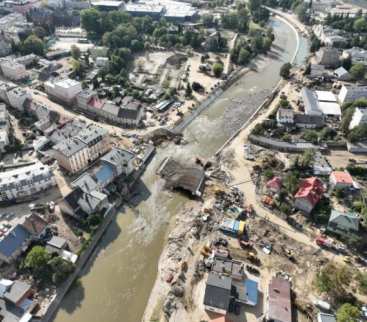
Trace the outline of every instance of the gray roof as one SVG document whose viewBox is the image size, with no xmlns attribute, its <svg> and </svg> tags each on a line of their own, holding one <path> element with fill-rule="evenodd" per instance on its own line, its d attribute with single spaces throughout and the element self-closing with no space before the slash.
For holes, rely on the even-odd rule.
<svg viewBox="0 0 367 322">
<path fill-rule="evenodd" d="M 345 68 L 341 66 L 342 67 L 337 68 L 334 72 L 337 76 L 337 77 L 341 77 L 347 75 L 349 75 L 349 73 Z"/>
<path fill-rule="evenodd" d="M 315 127 L 322 127 L 324 124 L 324 120 L 323 116 L 319 115 L 308 115 L 299 113 L 295 113 L 294 118 L 294 123 L 297 124 L 306 124 L 315 125 Z"/>
<path fill-rule="evenodd" d="M 22 281 L 16 280 L 8 291 L 4 294 L 4 298 L 9 301 L 13 303 L 16 303 L 23 298 L 26 293 L 30 291 L 31 287 L 32 286 L 27 283 Z"/>
<path fill-rule="evenodd" d="M 73 181 L 71 185 L 74 187 L 79 187 L 83 192 L 87 192 L 88 193 L 91 191 L 96 190 L 97 186 L 97 182 L 94 179 L 90 174 L 85 172 L 86 173 L 84 173 L 74 181 Z"/>
<path fill-rule="evenodd" d="M 204 298 L 204 305 L 213 307 L 218 308 L 224 310 L 228 310 L 230 299 L 230 295 L 232 283 L 232 278 L 230 277 L 214 273 L 210 273 L 207 281 Z"/>
<path fill-rule="evenodd" d="M 126 164 L 127 165 L 131 160 L 135 158 L 135 154 L 127 150 L 122 149 L 118 148 L 112 148 L 112 150 L 101 158 L 101 162 L 105 162 L 111 164 L 115 166 L 118 166 L 122 164 Z"/>
<path fill-rule="evenodd" d="M 319 110 L 319 106 L 316 94 L 312 91 L 305 87 L 303 87 L 301 93 L 302 99 L 304 104 L 305 114 L 310 115 L 322 115 L 322 113 L 320 109 Z"/>
<path fill-rule="evenodd" d="M 317 321 L 320 322 L 336 322 L 336 319 L 334 315 L 326 313 L 320 312 L 319 312 L 317 316 Z"/>
<path fill-rule="evenodd" d="M 75 138 L 70 138 L 66 140 L 59 143 L 53 147 L 53 149 L 59 152 L 67 157 L 70 157 L 80 151 L 86 147 L 86 144 Z"/>
<path fill-rule="evenodd" d="M 360 219 L 357 214 L 353 213 L 343 213 L 332 209 L 331 214 L 329 219 L 328 228 L 337 228 L 348 231 L 358 231 L 359 229 L 359 223 Z"/>
<path fill-rule="evenodd" d="M 76 138 L 83 142 L 83 143 L 88 144 L 96 140 L 100 139 L 108 133 L 107 129 L 91 124 L 86 128 L 81 131 Z"/>
<path fill-rule="evenodd" d="M 65 239 L 57 236 L 53 236 L 50 241 L 47 242 L 48 245 L 60 249 L 64 248 L 66 246 L 67 242 Z"/>
</svg>

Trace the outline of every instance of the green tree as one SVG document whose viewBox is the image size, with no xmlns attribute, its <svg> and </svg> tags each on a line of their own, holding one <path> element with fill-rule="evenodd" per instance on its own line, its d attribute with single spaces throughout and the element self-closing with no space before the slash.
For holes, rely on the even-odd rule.
<svg viewBox="0 0 367 322">
<path fill-rule="evenodd" d="M 346 295 L 346 291 L 345 289 L 351 281 L 351 273 L 346 266 L 337 266 L 333 263 L 329 263 L 323 267 L 316 277 L 316 285 L 320 292 L 326 292 L 330 296 L 337 302 L 344 299 Z"/>
<path fill-rule="evenodd" d="M 318 132 L 314 130 L 305 130 L 305 131 L 302 136 L 303 139 L 314 144 L 318 143 Z"/>
<path fill-rule="evenodd" d="M 351 76 L 356 80 L 360 80 L 364 79 L 366 71 L 365 65 L 361 63 L 356 63 L 358 64 L 355 64 L 351 67 L 350 72 Z"/>
<path fill-rule="evenodd" d="M 299 183 L 299 177 L 297 173 L 293 172 L 288 174 L 287 174 L 284 179 L 284 186 L 286 190 L 288 193 L 293 195 L 296 191 L 298 189 Z"/>
<path fill-rule="evenodd" d="M 49 260 L 48 264 L 51 268 L 53 272 L 52 275 L 52 282 L 56 284 L 60 284 L 62 282 L 72 273 L 74 269 L 74 265 L 70 262 L 65 260 L 59 256 L 57 256 Z"/>
<path fill-rule="evenodd" d="M 247 49 L 243 48 L 241 48 L 239 52 L 238 59 L 238 64 L 243 65 L 245 65 L 249 63 L 251 55 L 249 51 Z"/>
<path fill-rule="evenodd" d="M 35 35 L 33 34 L 26 38 L 22 45 L 22 53 L 25 54 L 29 54 L 31 53 L 42 56 L 44 53 L 44 44 L 42 40 Z"/>
<path fill-rule="evenodd" d="M 50 255 L 43 246 L 34 246 L 31 250 L 27 255 L 24 262 L 24 266 L 29 269 L 36 275 L 41 275 L 47 270 L 48 266 L 48 262 L 50 258 Z"/>
<path fill-rule="evenodd" d="M 214 76 L 218 78 L 222 75 L 223 71 L 223 64 L 219 62 L 218 62 L 213 65 L 213 70 Z"/>
<path fill-rule="evenodd" d="M 359 322 L 360 320 L 361 314 L 359 308 L 349 303 L 345 303 L 338 309 L 336 314 L 337 320 L 337 322 Z"/>
<path fill-rule="evenodd" d="M 361 124 L 351 130 L 348 135 L 348 139 L 352 142 L 357 142 L 367 138 L 367 124 Z"/>
<path fill-rule="evenodd" d="M 283 64 L 280 70 L 280 76 L 285 79 L 288 79 L 290 76 L 290 71 L 292 67 L 293 66 L 289 63 L 284 63 L 286 64 Z"/>
<path fill-rule="evenodd" d="M 88 9 L 82 10 L 80 15 L 82 27 L 87 31 L 88 35 L 92 38 L 96 38 L 101 36 L 103 32 L 103 31 L 101 27 L 101 14 L 98 10 L 94 8 L 92 8 Z"/>
<path fill-rule="evenodd" d="M 79 60 L 80 56 L 81 56 L 81 52 L 78 46 L 74 45 L 72 45 L 71 48 L 71 55 L 73 59 L 78 60 Z"/>
<path fill-rule="evenodd" d="M 362 17 L 354 21 L 353 25 L 353 29 L 358 32 L 363 32 L 367 31 L 367 22 L 365 18 Z"/>
<path fill-rule="evenodd" d="M 359 289 L 363 294 L 367 294 L 367 272 L 359 272 L 357 276 L 357 280 L 359 285 Z"/>
<path fill-rule="evenodd" d="M 201 16 L 202 24 L 203 22 L 204 26 L 209 28 L 212 27 L 213 23 L 214 23 L 214 19 L 213 15 L 209 14 L 205 14 Z"/>
</svg>

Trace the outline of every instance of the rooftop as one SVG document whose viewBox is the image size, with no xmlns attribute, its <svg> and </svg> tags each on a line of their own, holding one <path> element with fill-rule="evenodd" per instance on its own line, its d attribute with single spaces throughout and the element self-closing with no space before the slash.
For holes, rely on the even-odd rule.
<svg viewBox="0 0 367 322">
<path fill-rule="evenodd" d="M 291 292 L 291 287 L 290 282 L 281 278 L 277 278 L 273 277 L 269 284 L 268 292 L 269 310 L 268 315 L 268 319 L 271 320 L 286 322 L 292 322 Z"/>
<path fill-rule="evenodd" d="M 331 174 L 332 178 L 334 179 L 336 183 L 348 184 L 352 185 L 353 183 L 353 179 L 352 177 L 348 172 L 344 171 L 333 171 Z"/>
</svg>

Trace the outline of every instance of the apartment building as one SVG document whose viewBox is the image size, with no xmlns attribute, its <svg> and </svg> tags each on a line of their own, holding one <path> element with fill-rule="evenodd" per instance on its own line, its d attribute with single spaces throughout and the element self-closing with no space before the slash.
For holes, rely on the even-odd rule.
<svg viewBox="0 0 367 322">
<path fill-rule="evenodd" d="M 83 170 L 91 163 L 107 152 L 110 148 L 108 131 L 105 129 L 92 124 L 80 131 L 78 135 L 60 142 L 54 146 L 54 156 L 60 166 L 73 174 Z"/>
<path fill-rule="evenodd" d="M 112 101 L 104 100 L 99 99 L 95 91 L 85 90 L 77 95 L 76 99 L 78 107 L 88 113 L 104 119 L 112 123 L 120 125 L 124 127 L 133 128 L 138 127 L 141 122 L 144 115 L 144 105 L 139 101 L 130 96 L 123 97 L 119 105 Z"/>
<path fill-rule="evenodd" d="M 12 201 L 28 197 L 40 192 L 48 189 L 56 184 L 52 171 L 47 165 L 38 162 L 34 164 L 0 173 L 0 201 Z"/>
<path fill-rule="evenodd" d="M 73 103 L 78 93 L 82 91 L 81 83 L 75 80 L 69 79 L 64 79 L 62 80 L 52 81 L 48 81 L 44 83 L 45 90 L 48 95 L 52 98 L 59 100 L 65 103 Z"/>
<path fill-rule="evenodd" d="M 7 92 L 7 96 L 9 103 L 9 105 L 16 109 L 20 111 L 24 111 L 26 101 L 30 101 L 32 97 L 31 92 L 24 88 L 18 87 L 12 89 Z"/>
<path fill-rule="evenodd" d="M 24 65 L 15 61 L 10 59 L 5 58 L 1 60 L 0 65 L 1 71 L 6 78 L 15 81 L 20 81 L 29 78 L 29 74 Z"/>
</svg>

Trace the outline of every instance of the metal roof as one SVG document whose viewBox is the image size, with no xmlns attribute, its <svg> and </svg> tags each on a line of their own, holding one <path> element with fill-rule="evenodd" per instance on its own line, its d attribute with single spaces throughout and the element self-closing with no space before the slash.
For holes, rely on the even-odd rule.
<svg viewBox="0 0 367 322">
<path fill-rule="evenodd" d="M 6 257 L 11 257 L 14 253 L 22 248 L 25 242 L 29 239 L 30 235 L 30 233 L 23 227 L 19 224 L 18 223 L 0 242 L 0 253 L 1 253 Z"/>
</svg>

